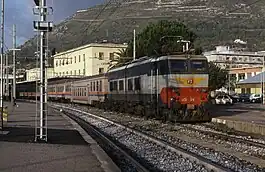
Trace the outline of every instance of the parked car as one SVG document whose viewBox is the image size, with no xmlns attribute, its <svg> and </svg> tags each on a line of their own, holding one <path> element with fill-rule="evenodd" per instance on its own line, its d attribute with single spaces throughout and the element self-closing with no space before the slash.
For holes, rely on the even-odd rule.
<svg viewBox="0 0 265 172">
<path fill-rule="evenodd" d="M 221 105 L 219 104 L 228 105 L 232 105 L 233 103 L 232 97 L 231 99 L 230 96 L 226 95 L 218 95 L 215 99 L 215 103 Z"/>
<path fill-rule="evenodd" d="M 250 102 L 253 103 L 261 103 L 262 101 L 262 95 L 260 94 L 252 94 L 250 97 Z"/>
<path fill-rule="evenodd" d="M 250 102 L 250 94 L 240 94 L 239 97 L 239 102 Z"/>
<path fill-rule="evenodd" d="M 241 102 L 240 101 L 240 99 L 239 95 L 235 94 L 233 95 L 229 95 L 230 97 L 233 101 L 233 103 Z"/>
</svg>

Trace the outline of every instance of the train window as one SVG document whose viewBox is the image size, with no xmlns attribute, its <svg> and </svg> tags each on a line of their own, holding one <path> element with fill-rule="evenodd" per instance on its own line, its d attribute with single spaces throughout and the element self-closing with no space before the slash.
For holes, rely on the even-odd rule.
<svg viewBox="0 0 265 172">
<path fill-rule="evenodd" d="M 112 91 L 113 91 L 113 82 L 110 82 L 109 86 L 109 90 Z"/>
<path fill-rule="evenodd" d="M 128 79 L 128 90 L 133 90 L 133 84 L 132 79 Z"/>
<path fill-rule="evenodd" d="M 159 68 L 159 74 L 162 75 L 168 74 L 168 65 L 167 60 L 163 60 L 158 62 Z"/>
<path fill-rule="evenodd" d="M 96 91 L 99 91 L 99 83 L 100 82 L 96 81 Z"/>
<path fill-rule="evenodd" d="M 95 82 L 93 82 L 93 91 L 95 91 Z"/>
<path fill-rule="evenodd" d="M 140 77 L 138 77 L 134 79 L 135 86 L 135 90 L 141 90 Z"/>
<path fill-rule="evenodd" d="M 100 90 L 98 91 L 102 91 L 102 81 L 101 80 L 99 84 L 99 88 Z"/>
<path fill-rule="evenodd" d="M 92 81 L 90 84 L 90 91 L 92 92 L 93 91 L 92 86 Z"/>
<path fill-rule="evenodd" d="M 117 86 L 118 88 L 117 81 L 114 81 L 113 84 L 113 90 L 116 90 L 114 91 L 118 90 Z"/>
<path fill-rule="evenodd" d="M 125 81 L 121 80 L 119 82 L 119 90 L 124 90 L 124 82 Z"/>
</svg>

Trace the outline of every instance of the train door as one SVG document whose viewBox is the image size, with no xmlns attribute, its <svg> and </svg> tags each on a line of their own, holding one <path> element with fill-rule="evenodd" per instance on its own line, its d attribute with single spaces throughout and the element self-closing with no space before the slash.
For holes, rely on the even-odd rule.
<svg viewBox="0 0 265 172">
<path fill-rule="evenodd" d="M 159 114 L 158 111 L 158 97 L 159 99 L 158 93 L 159 95 L 158 88 L 158 74 L 157 61 L 153 61 L 151 64 L 151 104 L 153 109 L 154 107 L 155 111 L 156 112 L 154 112 L 156 116 Z"/>
</svg>

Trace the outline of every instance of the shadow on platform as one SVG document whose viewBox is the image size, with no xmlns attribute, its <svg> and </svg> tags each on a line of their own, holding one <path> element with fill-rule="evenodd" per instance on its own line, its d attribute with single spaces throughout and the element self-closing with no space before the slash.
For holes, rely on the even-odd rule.
<svg viewBox="0 0 265 172">
<path fill-rule="evenodd" d="M 48 129 L 48 143 L 46 144 L 54 144 L 73 145 L 85 145 L 89 144 L 82 138 L 78 131 L 74 130 L 53 129 Z M 0 135 L 0 141 L 11 142 L 15 142 L 32 143 L 36 143 L 35 140 L 35 130 L 34 128 L 22 127 L 7 127 L 3 130 L 10 132 L 6 135 Z"/>
<path fill-rule="evenodd" d="M 209 107 L 209 111 L 210 113 L 213 117 L 228 116 L 234 116 L 239 114 L 251 112 L 253 110 L 249 109 L 240 107 L 239 108 L 237 104 L 233 104 L 235 105 L 212 105 Z"/>
</svg>

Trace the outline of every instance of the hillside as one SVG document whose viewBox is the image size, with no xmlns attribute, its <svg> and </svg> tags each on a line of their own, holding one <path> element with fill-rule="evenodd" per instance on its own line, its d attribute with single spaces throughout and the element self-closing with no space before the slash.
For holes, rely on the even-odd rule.
<svg viewBox="0 0 265 172">
<path fill-rule="evenodd" d="M 187 25 L 198 35 L 197 44 L 203 47 L 204 50 L 212 49 L 216 45 L 233 43 L 235 39 L 239 38 L 248 42 L 248 48 L 255 50 L 262 50 L 265 46 L 265 32 L 264 28 L 265 18 L 265 1 L 241 0 L 231 0 L 227 1 L 221 0 L 124 0 L 119 6 L 117 1 L 106 8 L 96 20 L 94 20 L 104 5 L 100 5 L 77 12 L 72 16 L 56 26 L 53 31 L 49 36 L 49 48 L 56 48 L 57 53 L 58 52 L 92 42 L 101 41 L 105 39 L 111 42 L 117 42 L 121 43 L 126 42 L 132 38 L 133 29 L 136 28 L 137 33 L 151 22 L 155 22 L 162 19 L 183 21 Z M 31 39 L 21 46 L 22 50 L 19 56 L 22 57 L 32 56 L 34 51 L 36 51 L 36 39 Z M 249 6 L 247 4 L 254 3 Z M 236 12 L 232 10 L 237 9 Z"/>
</svg>

